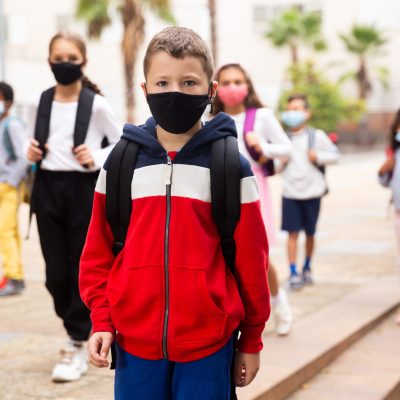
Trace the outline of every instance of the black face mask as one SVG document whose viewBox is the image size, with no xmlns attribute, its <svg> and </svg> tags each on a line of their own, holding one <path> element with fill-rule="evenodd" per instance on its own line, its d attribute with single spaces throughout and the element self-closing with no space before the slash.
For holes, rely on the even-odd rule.
<svg viewBox="0 0 400 400">
<path fill-rule="evenodd" d="M 77 64 L 69 62 L 61 62 L 59 63 L 51 63 L 51 69 L 57 82 L 63 85 L 67 85 L 72 83 L 76 81 L 81 78 L 82 74 L 82 64 Z"/>
<path fill-rule="evenodd" d="M 201 117 L 211 100 L 210 94 L 200 95 L 191 95 L 179 92 L 167 92 L 165 93 L 147 94 L 147 101 L 151 112 L 157 124 L 169 133 L 180 134 L 187 132 L 192 128 Z"/>
</svg>

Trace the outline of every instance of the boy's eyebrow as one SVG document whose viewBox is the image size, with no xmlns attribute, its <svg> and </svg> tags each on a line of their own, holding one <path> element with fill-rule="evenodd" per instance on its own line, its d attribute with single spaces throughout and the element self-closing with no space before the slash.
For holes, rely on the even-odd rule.
<svg viewBox="0 0 400 400">
<path fill-rule="evenodd" d="M 198 79 L 201 77 L 198 74 L 194 73 L 189 73 L 182 76 L 183 79 L 191 78 L 195 78 Z"/>
<path fill-rule="evenodd" d="M 155 78 L 155 79 L 159 80 L 157 79 L 167 79 L 171 77 L 167 75 L 156 75 Z"/>
<path fill-rule="evenodd" d="M 194 78 L 199 79 L 201 78 L 198 74 L 194 73 L 188 73 L 186 74 L 181 76 L 180 78 L 183 79 Z M 171 76 L 167 75 L 165 75 L 159 74 L 161 75 L 156 75 L 154 78 L 157 80 L 162 79 L 166 80 L 171 79 Z"/>
</svg>

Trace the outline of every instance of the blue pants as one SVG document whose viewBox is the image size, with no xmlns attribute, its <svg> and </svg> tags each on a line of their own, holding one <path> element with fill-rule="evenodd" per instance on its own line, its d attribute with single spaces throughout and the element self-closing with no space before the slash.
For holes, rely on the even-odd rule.
<svg viewBox="0 0 400 400">
<path fill-rule="evenodd" d="M 191 362 L 174 362 L 167 360 L 146 360 L 127 353 L 117 345 L 117 358 L 115 374 L 115 400 L 230 400 L 230 370 L 233 354 L 233 345 L 231 339 L 221 350 L 205 358 Z"/>
</svg>

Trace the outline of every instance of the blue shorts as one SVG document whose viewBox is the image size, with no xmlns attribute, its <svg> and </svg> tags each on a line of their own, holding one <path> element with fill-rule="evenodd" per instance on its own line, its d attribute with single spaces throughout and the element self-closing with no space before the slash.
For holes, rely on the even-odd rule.
<svg viewBox="0 0 400 400">
<path fill-rule="evenodd" d="M 282 230 L 289 232 L 299 232 L 304 230 L 307 236 L 313 236 L 316 231 L 316 227 L 320 210 L 321 198 L 317 198 L 306 200 L 300 200 L 290 199 L 283 197 L 282 204 Z"/>
<path fill-rule="evenodd" d="M 126 352 L 116 345 L 117 355 L 116 359 L 115 382 L 114 390 L 115 400 L 230 400 L 230 371 L 233 354 L 233 343 L 232 338 L 221 350 L 209 356 L 196 361 L 188 362 L 174 362 L 167 360 L 147 360 L 137 357 Z"/>
</svg>

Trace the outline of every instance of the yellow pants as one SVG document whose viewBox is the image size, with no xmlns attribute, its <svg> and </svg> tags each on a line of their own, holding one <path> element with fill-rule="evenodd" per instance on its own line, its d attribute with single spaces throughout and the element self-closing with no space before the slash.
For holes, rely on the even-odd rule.
<svg viewBox="0 0 400 400">
<path fill-rule="evenodd" d="M 21 246 L 18 228 L 18 218 L 19 196 L 18 189 L 4 183 L 0 183 L 0 252 L 3 262 L 4 276 L 10 279 L 23 279 L 23 270 L 21 260 Z"/>
</svg>

